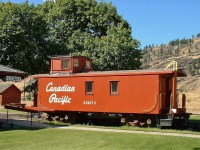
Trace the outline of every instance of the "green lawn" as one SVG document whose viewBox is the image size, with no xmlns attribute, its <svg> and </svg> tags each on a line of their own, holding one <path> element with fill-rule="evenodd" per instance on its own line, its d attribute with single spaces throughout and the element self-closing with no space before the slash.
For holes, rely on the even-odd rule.
<svg viewBox="0 0 200 150">
<path fill-rule="evenodd" d="M 200 115 L 191 115 L 190 118 L 190 120 L 196 120 L 200 121 Z"/>
<path fill-rule="evenodd" d="M 85 131 L 68 130 L 60 129 L 41 129 L 39 130 L 14 130 L 4 131 L 0 130 L 0 149 L 3 150 L 80 150 L 84 149 L 93 150 L 99 149 L 104 150 L 122 150 L 120 149 L 127 150 L 139 150 L 143 149 L 154 150 L 167 150 L 171 149 L 176 150 L 196 150 L 200 148 L 200 139 L 193 138 L 179 137 L 175 137 L 152 135 L 145 135 L 122 133 L 113 133 Z"/>
<path fill-rule="evenodd" d="M 8 112 L 10 114 L 24 114 L 28 112 L 26 112 L 14 110 L 9 109 Z M 0 108 L 0 113 L 7 113 L 7 109 L 3 108 Z"/>
</svg>

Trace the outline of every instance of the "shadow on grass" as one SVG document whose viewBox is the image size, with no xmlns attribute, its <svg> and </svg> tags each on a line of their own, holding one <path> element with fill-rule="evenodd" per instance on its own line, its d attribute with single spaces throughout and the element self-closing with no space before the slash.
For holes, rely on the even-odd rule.
<svg viewBox="0 0 200 150">
<path fill-rule="evenodd" d="M 6 125 L 5 123 L 1 126 L 0 127 L 0 132 L 10 131 L 15 130 L 27 130 L 31 131 L 43 129 L 44 128 L 32 127 L 26 127 L 18 125 L 16 125 L 8 123 Z"/>
<path fill-rule="evenodd" d="M 33 121 L 33 122 L 25 120 L 21 120 L 9 119 L 8 121 L 5 119 L 0 119 L 0 131 L 17 130 L 36 130 L 48 128 L 54 128 L 58 127 L 67 126 L 69 125 L 61 125 L 57 124 L 57 125 L 53 123 L 49 122 L 50 123 L 45 122 L 47 123 L 41 123 Z"/>
</svg>

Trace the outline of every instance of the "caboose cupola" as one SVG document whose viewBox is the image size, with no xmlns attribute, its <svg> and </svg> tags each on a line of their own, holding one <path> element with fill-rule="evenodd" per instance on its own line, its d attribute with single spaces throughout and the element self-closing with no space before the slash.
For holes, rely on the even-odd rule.
<svg viewBox="0 0 200 150">
<path fill-rule="evenodd" d="M 55 73 L 76 73 L 87 72 L 92 71 L 92 62 L 90 58 L 83 56 L 59 56 L 55 57 L 51 57 L 51 69 L 50 73 L 52 74 Z"/>
</svg>

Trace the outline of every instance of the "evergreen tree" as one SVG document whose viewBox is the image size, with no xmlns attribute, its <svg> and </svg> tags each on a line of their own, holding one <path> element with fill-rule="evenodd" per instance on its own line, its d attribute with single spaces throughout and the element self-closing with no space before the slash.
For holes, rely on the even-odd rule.
<svg viewBox="0 0 200 150">
<path fill-rule="evenodd" d="M 200 33 L 199 32 L 196 36 L 196 37 L 200 37 Z"/>
</svg>

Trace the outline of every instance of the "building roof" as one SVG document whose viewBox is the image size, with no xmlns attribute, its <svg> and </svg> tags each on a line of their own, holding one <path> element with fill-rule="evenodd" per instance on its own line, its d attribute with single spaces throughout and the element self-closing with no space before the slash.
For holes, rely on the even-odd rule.
<svg viewBox="0 0 200 150">
<path fill-rule="evenodd" d="M 9 87 L 13 86 L 21 92 L 14 84 L 0 84 L 0 93 L 2 93 L 8 89 Z"/>
<path fill-rule="evenodd" d="M 9 88 L 12 84 L 1 84 L 0 87 L 0 93 L 4 92 L 5 90 Z"/>
<path fill-rule="evenodd" d="M 27 75 L 27 73 L 20 70 L 11 68 L 7 66 L 1 65 L 0 66 L 0 75 L 9 76 L 15 76 L 26 77 Z"/>
</svg>

